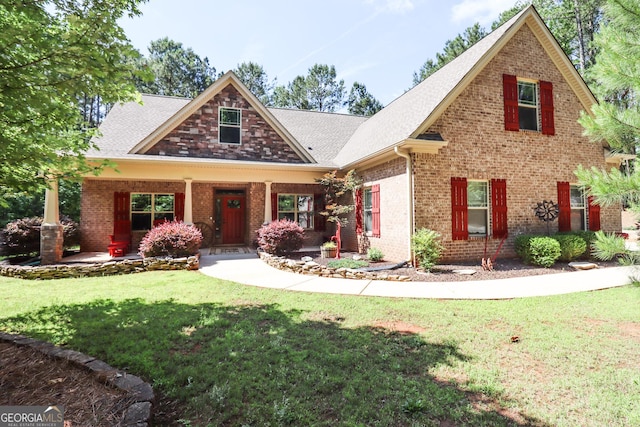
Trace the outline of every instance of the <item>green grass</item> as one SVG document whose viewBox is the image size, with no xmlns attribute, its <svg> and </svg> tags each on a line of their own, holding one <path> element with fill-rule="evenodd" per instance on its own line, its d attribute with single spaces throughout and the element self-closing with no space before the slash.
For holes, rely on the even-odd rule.
<svg viewBox="0 0 640 427">
<path fill-rule="evenodd" d="M 388 426 L 457 425 L 621 426 L 640 425 L 640 410 L 636 402 L 640 391 L 640 288 L 632 286 L 572 295 L 502 301 L 444 301 L 376 298 L 300 293 L 256 288 L 213 279 L 194 272 L 152 272 L 126 276 L 36 282 L 0 277 L 0 330 L 22 333 L 87 353 L 146 379 L 162 397 L 156 409 L 177 408 L 183 425 L 249 425 Z M 381 326 L 404 330 L 413 332 L 394 332 Z M 511 336 L 519 336 L 519 342 L 511 343 Z M 162 425 L 172 420 L 159 418 Z"/>
</svg>

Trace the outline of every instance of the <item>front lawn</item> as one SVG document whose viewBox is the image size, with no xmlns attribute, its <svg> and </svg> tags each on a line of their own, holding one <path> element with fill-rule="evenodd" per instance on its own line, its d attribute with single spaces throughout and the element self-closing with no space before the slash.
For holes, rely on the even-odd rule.
<svg viewBox="0 0 640 427">
<path fill-rule="evenodd" d="M 149 272 L 128 276 L 50 281 L 25 281 L 0 277 L 0 330 L 25 334 L 84 352 L 140 376 L 152 384 L 161 398 L 155 408 L 157 425 L 319 425 L 380 426 L 458 425 L 621 426 L 640 425 L 640 408 L 636 402 L 640 391 L 640 288 L 631 286 L 589 293 L 505 301 L 440 301 L 309 294 L 256 288 L 213 279 L 195 272 Z"/>
</svg>

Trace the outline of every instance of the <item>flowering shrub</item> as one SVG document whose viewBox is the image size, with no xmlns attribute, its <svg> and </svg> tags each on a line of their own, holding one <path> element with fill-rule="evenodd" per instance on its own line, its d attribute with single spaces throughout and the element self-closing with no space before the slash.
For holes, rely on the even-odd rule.
<svg viewBox="0 0 640 427">
<path fill-rule="evenodd" d="M 139 248 L 139 254 L 144 257 L 157 257 L 162 256 L 175 258 L 197 255 L 202 241 L 202 233 L 194 226 L 179 222 L 173 222 L 165 222 L 155 227 L 148 231 L 140 243 Z"/>
<path fill-rule="evenodd" d="M 304 237 L 304 229 L 298 223 L 290 221 L 286 219 L 283 219 L 278 221 L 274 221 L 261 227 L 257 232 L 258 236 L 258 246 L 264 251 L 270 254 L 280 255 L 298 251 L 303 245 Z"/>
<path fill-rule="evenodd" d="M 5 256 L 24 255 L 39 253 L 40 249 L 40 230 L 43 219 L 42 217 L 29 217 L 15 220 L 7 224 L 4 229 L 0 232 L 0 253 Z M 79 245 L 80 237 L 78 224 L 74 221 L 64 216 L 60 221 L 63 226 L 64 247 L 66 248 Z"/>
</svg>

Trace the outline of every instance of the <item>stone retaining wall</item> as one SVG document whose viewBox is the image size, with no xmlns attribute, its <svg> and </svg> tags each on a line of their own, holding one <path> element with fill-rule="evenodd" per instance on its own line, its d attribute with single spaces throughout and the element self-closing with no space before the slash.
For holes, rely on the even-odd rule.
<svg viewBox="0 0 640 427">
<path fill-rule="evenodd" d="M 409 276 L 382 273 L 368 272 L 345 268 L 333 268 L 311 261 L 293 260 L 283 257 L 276 256 L 263 252 L 259 252 L 260 258 L 269 265 L 275 268 L 282 270 L 300 274 L 313 275 L 323 277 L 368 280 L 407 281 L 411 280 Z"/>
<path fill-rule="evenodd" d="M 34 280 L 59 279 L 66 278 L 93 277 L 127 274 L 158 270 L 197 270 L 199 266 L 199 256 L 180 258 L 151 258 L 104 262 L 106 263 L 82 264 L 63 264 L 35 266 L 18 266 L 6 264 L 0 264 L 0 275 L 10 277 Z"/>
</svg>

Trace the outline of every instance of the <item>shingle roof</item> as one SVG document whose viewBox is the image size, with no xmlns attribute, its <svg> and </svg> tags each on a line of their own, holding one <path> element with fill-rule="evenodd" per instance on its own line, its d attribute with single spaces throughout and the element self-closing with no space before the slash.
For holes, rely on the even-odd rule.
<svg viewBox="0 0 640 427">
<path fill-rule="evenodd" d="M 485 37 L 455 59 L 437 71 L 425 80 L 396 99 L 360 126 L 337 156 L 335 162 L 343 166 L 348 165 L 374 153 L 390 148 L 411 136 L 445 99 L 464 78 L 524 13 L 531 8 L 526 8 L 500 27 Z"/>
<path fill-rule="evenodd" d="M 367 117 L 312 111 L 275 108 L 268 108 L 275 117 L 315 159 L 320 164 L 324 164 L 335 167 L 334 160 L 338 153 L 361 124 L 366 121 Z"/>
<path fill-rule="evenodd" d="M 100 127 L 102 135 L 94 140 L 100 151 L 92 150 L 87 153 L 87 157 L 95 157 L 118 158 L 126 157 L 129 150 L 146 137 L 183 107 L 191 101 L 191 99 L 153 95 L 142 95 L 143 105 L 133 102 L 114 105 Z"/>
</svg>

